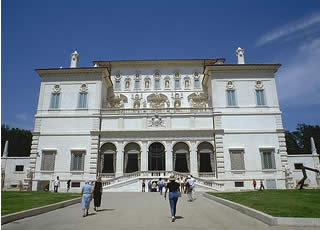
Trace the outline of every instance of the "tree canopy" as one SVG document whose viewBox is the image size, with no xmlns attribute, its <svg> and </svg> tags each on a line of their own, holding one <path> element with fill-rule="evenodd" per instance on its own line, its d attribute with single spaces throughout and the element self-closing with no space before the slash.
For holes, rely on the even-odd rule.
<svg viewBox="0 0 320 230">
<path fill-rule="evenodd" d="M 298 124 L 296 130 L 297 131 L 289 132 L 291 131 L 286 131 L 286 140 L 287 150 L 288 154 L 294 154 L 311 153 L 311 142 L 310 138 L 313 137 L 318 153 L 320 152 L 320 127 L 319 125 L 311 126 L 313 125 L 302 124 Z"/>
<path fill-rule="evenodd" d="M 9 144 L 8 145 L 8 156 L 30 156 L 30 153 L 32 141 L 32 135 L 31 131 L 17 128 L 12 128 L 10 129 L 8 125 L 3 124 L 1 127 L 1 157 L 3 154 L 4 149 L 5 145 L 5 143 L 8 139 Z"/>
</svg>

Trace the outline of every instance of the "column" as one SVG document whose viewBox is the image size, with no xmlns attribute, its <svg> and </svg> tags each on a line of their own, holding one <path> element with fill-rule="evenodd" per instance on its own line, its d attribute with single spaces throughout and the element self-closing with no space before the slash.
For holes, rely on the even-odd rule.
<svg viewBox="0 0 320 230">
<path fill-rule="evenodd" d="M 147 143 L 148 145 L 147 141 L 143 141 L 142 144 L 141 160 L 141 171 L 148 171 L 148 148 Z"/>
<path fill-rule="evenodd" d="M 124 153 L 123 142 L 118 142 L 117 150 L 116 167 L 116 175 L 114 176 L 118 177 L 123 175 L 123 171 L 124 157 Z"/>
<path fill-rule="evenodd" d="M 191 142 L 190 157 L 190 174 L 197 177 L 198 175 L 198 162 L 197 155 L 196 142 L 194 141 Z"/>
<path fill-rule="evenodd" d="M 172 141 L 166 141 L 166 150 L 165 148 L 166 156 L 166 171 L 173 171 L 173 160 L 172 145 Z"/>
</svg>

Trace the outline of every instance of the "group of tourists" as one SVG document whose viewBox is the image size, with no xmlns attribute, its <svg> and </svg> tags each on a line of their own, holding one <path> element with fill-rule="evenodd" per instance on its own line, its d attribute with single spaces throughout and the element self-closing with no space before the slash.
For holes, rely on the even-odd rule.
<svg viewBox="0 0 320 230">
<path fill-rule="evenodd" d="M 159 192 L 161 196 L 162 194 L 163 188 L 165 188 L 164 198 L 166 199 L 167 198 L 167 194 L 169 191 L 169 200 L 171 216 L 172 222 L 174 222 L 176 217 L 176 209 L 178 198 L 179 196 L 180 198 L 182 193 L 187 194 L 188 201 L 192 202 L 193 201 L 195 200 L 195 179 L 190 175 L 185 177 L 181 177 L 177 179 L 173 176 L 170 176 L 169 179 L 164 179 L 160 178 L 158 181 L 154 180 L 150 180 L 146 183 L 145 179 L 142 182 L 142 192 L 145 192 L 145 187 L 148 186 L 148 192 Z"/>
<path fill-rule="evenodd" d="M 85 185 L 82 187 L 82 191 L 81 192 L 82 196 L 81 207 L 83 211 L 83 217 L 86 217 L 89 213 L 89 209 L 90 203 L 94 198 L 94 209 L 97 213 L 99 210 L 98 210 L 101 205 L 102 190 L 103 190 L 102 186 L 101 177 L 99 176 L 96 181 L 91 184 L 90 183 L 87 179 L 87 181 L 85 181 Z"/>
<path fill-rule="evenodd" d="M 195 192 L 195 188 L 194 190 L 195 184 L 195 180 L 190 174 L 189 176 L 185 178 L 181 178 L 177 180 L 174 176 L 170 176 L 169 178 L 169 182 L 165 184 L 165 192 L 164 197 L 166 200 L 168 191 L 169 191 L 169 202 L 170 206 L 171 218 L 172 222 L 174 222 L 176 218 L 176 208 L 178 200 L 182 193 L 187 193 L 188 199 L 188 201 L 192 201 L 195 200 L 194 194 Z"/>
<path fill-rule="evenodd" d="M 147 183 L 149 192 L 159 192 L 161 196 L 163 189 L 165 189 L 164 196 L 165 201 L 168 195 L 170 207 L 171 217 L 172 222 L 174 222 L 176 218 L 176 208 L 179 196 L 181 198 L 182 193 L 186 193 L 189 201 L 194 201 L 195 199 L 194 192 L 195 194 L 195 179 L 190 175 L 184 178 L 182 177 L 177 179 L 172 175 L 168 179 L 164 179 L 160 178 L 158 181 L 154 180 L 155 181 L 149 180 Z M 103 190 L 102 186 L 101 177 L 99 176 L 96 181 L 91 184 L 87 179 L 81 191 L 82 196 L 81 207 L 83 211 L 83 217 L 86 217 L 89 213 L 89 209 L 90 203 L 94 198 L 94 210 L 98 213 L 98 209 L 101 205 L 102 190 Z M 145 192 L 146 183 L 144 179 L 142 182 L 142 192 Z"/>
</svg>

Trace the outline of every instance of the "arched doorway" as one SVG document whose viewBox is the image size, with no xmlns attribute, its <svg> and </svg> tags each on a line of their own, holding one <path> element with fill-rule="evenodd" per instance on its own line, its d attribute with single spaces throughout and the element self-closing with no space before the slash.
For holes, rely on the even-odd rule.
<svg viewBox="0 0 320 230">
<path fill-rule="evenodd" d="M 160 170 L 162 171 L 165 170 L 165 148 L 162 143 L 156 142 L 149 146 L 148 159 L 148 169 L 149 171 Z"/>
<path fill-rule="evenodd" d="M 200 173 L 203 172 L 213 172 L 214 162 L 214 153 L 212 144 L 211 144 L 208 142 L 202 142 L 202 143 L 198 145 L 197 152 L 198 152 L 197 156 L 198 162 L 198 168 Z"/>
<path fill-rule="evenodd" d="M 127 173 L 135 172 L 140 170 L 140 164 L 141 154 L 140 147 L 138 144 L 134 143 L 130 143 L 126 145 L 124 149 L 124 172 Z"/>
<path fill-rule="evenodd" d="M 104 173 L 115 173 L 116 163 L 116 147 L 114 144 L 110 143 L 105 143 L 101 148 L 100 153 L 101 151 L 101 172 Z"/>
<path fill-rule="evenodd" d="M 190 155 L 189 146 L 186 144 L 182 142 L 178 142 L 180 143 L 175 144 L 173 148 L 173 159 L 174 171 L 181 172 L 189 172 L 190 164 Z"/>
</svg>

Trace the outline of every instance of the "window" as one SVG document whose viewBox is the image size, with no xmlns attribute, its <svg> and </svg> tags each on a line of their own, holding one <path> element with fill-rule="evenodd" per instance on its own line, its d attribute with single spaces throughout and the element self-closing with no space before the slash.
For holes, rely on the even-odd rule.
<svg viewBox="0 0 320 230">
<path fill-rule="evenodd" d="M 52 93 L 51 97 L 50 108 L 55 109 L 59 108 L 59 101 L 60 93 Z"/>
<path fill-rule="evenodd" d="M 77 107 L 82 108 L 87 108 L 87 93 L 81 92 L 80 95 L 79 102 L 79 106 Z"/>
<path fill-rule="evenodd" d="M 80 182 L 71 182 L 71 187 L 73 187 L 80 188 Z"/>
<path fill-rule="evenodd" d="M 237 187 L 244 187 L 244 182 L 234 182 L 236 188 Z"/>
<path fill-rule="evenodd" d="M 120 84 L 120 80 L 116 80 L 115 83 L 115 88 L 116 90 L 120 90 L 121 89 Z"/>
<path fill-rule="evenodd" d="M 295 163 L 294 166 L 295 169 L 297 170 L 302 168 L 303 164 L 301 163 Z"/>
<path fill-rule="evenodd" d="M 71 171 L 83 171 L 84 169 L 84 157 L 85 151 L 72 151 L 71 154 Z"/>
<path fill-rule="evenodd" d="M 257 101 L 257 105 L 260 106 L 261 106 L 265 105 L 264 96 L 264 90 L 256 90 Z"/>
<path fill-rule="evenodd" d="M 159 79 L 155 79 L 155 89 L 160 89 L 160 80 Z"/>
<path fill-rule="evenodd" d="M 24 165 L 16 165 L 15 171 L 17 172 L 21 172 L 24 171 Z"/>
<path fill-rule="evenodd" d="M 175 79 L 175 87 L 176 89 L 180 89 L 180 79 Z"/>
<path fill-rule="evenodd" d="M 227 96 L 228 106 L 234 106 L 236 105 L 235 96 L 235 91 L 233 90 L 227 90 Z"/>
<path fill-rule="evenodd" d="M 54 171 L 55 161 L 55 156 L 56 152 L 54 151 L 46 151 L 42 153 L 42 159 L 41 166 L 41 170 L 48 171 Z"/>
<path fill-rule="evenodd" d="M 276 169 L 275 160 L 274 151 L 270 150 L 264 150 L 261 152 L 262 162 L 262 168 L 265 169 Z"/>
<path fill-rule="evenodd" d="M 231 170 L 245 170 L 244 161 L 244 151 L 242 150 L 231 150 L 230 152 L 231 166 Z"/>
<path fill-rule="evenodd" d="M 200 80 L 198 79 L 194 79 L 194 87 L 196 88 L 200 88 Z"/>
</svg>

